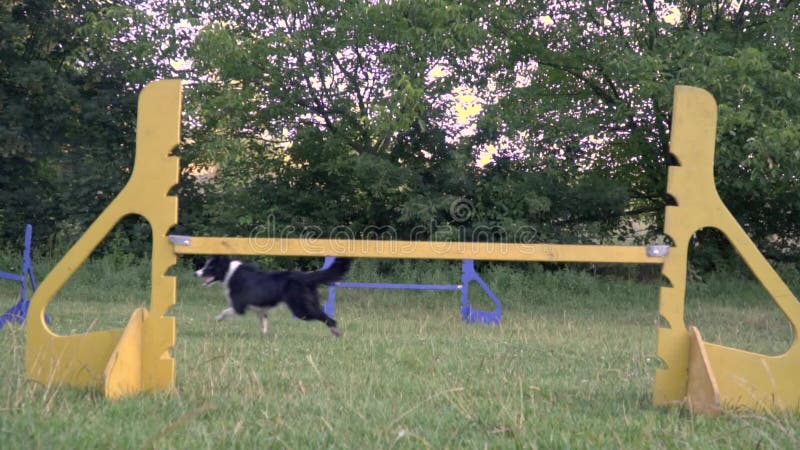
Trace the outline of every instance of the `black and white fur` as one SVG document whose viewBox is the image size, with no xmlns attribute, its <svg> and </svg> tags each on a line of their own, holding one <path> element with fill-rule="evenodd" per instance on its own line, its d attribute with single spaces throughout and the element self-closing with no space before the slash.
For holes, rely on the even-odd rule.
<svg viewBox="0 0 800 450">
<path fill-rule="evenodd" d="M 321 309 L 317 288 L 320 284 L 329 284 L 341 280 L 349 269 L 351 260 L 338 257 L 328 269 L 312 272 L 265 272 L 252 265 L 222 256 L 215 256 L 206 260 L 205 265 L 195 272 L 195 276 L 204 279 L 206 287 L 218 282 L 223 284 L 228 305 L 215 319 L 220 321 L 234 315 L 243 315 L 248 309 L 255 311 L 259 319 L 262 335 L 267 333 L 268 320 L 267 311 L 284 302 L 296 317 L 305 320 L 318 320 L 326 324 L 335 337 L 341 336 L 336 322 Z"/>
</svg>

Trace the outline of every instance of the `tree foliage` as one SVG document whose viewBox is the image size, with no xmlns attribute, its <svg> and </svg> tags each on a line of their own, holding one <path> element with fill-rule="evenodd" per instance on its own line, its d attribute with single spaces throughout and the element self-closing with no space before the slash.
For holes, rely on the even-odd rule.
<svg viewBox="0 0 800 450">
<path fill-rule="evenodd" d="M 647 0 L 639 2 L 512 2 L 488 6 L 485 14 L 493 19 L 485 60 L 494 59 L 494 66 L 482 72 L 484 85 L 495 84 L 498 100 L 485 110 L 474 145 L 512 141 L 511 151 L 527 164 L 543 164 L 564 173 L 576 170 L 606 178 L 615 186 L 626 186 L 631 196 L 627 211 L 635 217 L 649 212 L 653 223 L 660 223 L 666 202 L 665 187 L 672 89 L 677 83 L 697 86 L 711 91 L 720 105 L 716 161 L 717 186 L 723 199 L 747 230 L 763 247 L 776 242 L 782 249 L 797 242 L 800 220 L 799 138 L 800 124 L 800 58 L 796 57 L 800 42 L 800 9 L 795 1 L 688 1 L 658 2 Z"/>
<path fill-rule="evenodd" d="M 748 232 L 775 257 L 794 257 L 800 237 L 800 101 L 800 7 L 796 1 L 706 0 L 607 2 L 401 0 L 397 1 L 327 0 L 197 2 L 57 2 L 41 0 L 5 3 L 0 18 L 0 157 L 1 227 L 5 240 L 30 216 L 51 218 L 49 231 L 82 229 L 121 187 L 130 170 L 136 94 L 144 82 L 167 75 L 188 79 L 182 157 L 190 164 L 181 181 L 181 232 L 216 235 L 317 233 L 340 237 L 585 242 L 619 239 L 646 241 L 657 235 L 668 198 L 665 193 L 672 91 L 677 83 L 709 89 L 720 105 L 716 166 L 718 191 Z M 473 114 L 458 113 L 469 102 Z M 644 235 L 633 229 L 645 224 Z"/>
<path fill-rule="evenodd" d="M 5 2 L 0 7 L 0 154 L 0 240 L 19 240 L 26 222 L 35 223 L 35 236 L 39 242 L 60 232 L 67 241 L 77 237 L 108 203 L 128 179 L 133 159 L 137 91 L 157 75 L 154 48 L 154 30 L 148 27 L 145 13 L 136 10 L 134 2 L 121 2 L 77 1 L 69 2 L 34 0 Z"/>
<path fill-rule="evenodd" d="M 185 76 L 197 82 L 189 94 L 190 143 L 183 154 L 199 165 L 219 165 L 215 183 L 203 187 L 205 201 L 215 205 L 214 218 L 202 214 L 194 227 L 225 228 L 229 233 L 250 231 L 255 225 L 269 222 L 299 229 L 310 226 L 328 229 L 342 224 L 351 230 L 392 225 L 399 236 L 406 236 L 421 223 L 434 223 L 463 192 L 474 168 L 471 150 L 457 145 L 458 128 L 445 126 L 457 79 L 448 73 L 453 62 L 468 55 L 481 30 L 469 17 L 473 10 L 450 2 L 427 3 L 404 1 L 369 6 L 362 1 L 325 1 L 313 2 L 226 3 L 173 10 L 177 18 L 188 14 L 208 22 L 187 48 L 186 56 L 193 64 Z M 229 201 L 213 201 L 214 195 L 223 193 Z M 184 221 L 194 220 L 188 211 Z"/>
</svg>

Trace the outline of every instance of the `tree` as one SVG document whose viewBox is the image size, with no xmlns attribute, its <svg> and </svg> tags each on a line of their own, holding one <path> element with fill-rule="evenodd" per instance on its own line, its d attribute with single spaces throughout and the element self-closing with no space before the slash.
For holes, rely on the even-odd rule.
<svg viewBox="0 0 800 450">
<path fill-rule="evenodd" d="M 226 234 L 251 232 L 258 224 L 272 223 L 298 231 L 309 225 L 331 231 L 341 224 L 351 231 L 392 229 L 397 238 L 420 232 L 419 224 L 437 223 L 447 216 L 450 204 L 465 193 L 475 167 L 471 149 L 457 146 L 458 126 L 447 116 L 456 79 L 450 74 L 452 62 L 468 56 L 474 43 L 482 34 L 470 8 L 453 2 L 398 1 L 389 4 L 358 1 L 234 2 L 177 6 L 170 11 L 175 21 L 203 24 L 197 35 L 184 35 L 185 57 L 193 63 L 185 75 L 196 83 L 188 94 L 189 144 L 182 150 L 185 157 L 200 166 L 214 165 L 219 168 L 213 183 L 202 185 L 203 203 L 215 205 L 209 209 L 187 210 L 181 221 L 196 230 L 223 229 Z M 191 179 L 186 179 L 183 191 L 189 196 Z M 227 201 L 215 200 L 224 193 Z"/>
<path fill-rule="evenodd" d="M 717 188 L 731 211 L 762 247 L 775 243 L 784 248 L 791 246 L 797 255 L 800 232 L 800 160 L 798 150 L 800 123 L 800 58 L 795 57 L 800 44 L 800 8 L 794 0 L 775 2 L 753 1 L 728 2 L 688 1 L 659 2 L 644 0 L 640 2 L 509 2 L 489 4 L 480 14 L 487 18 L 491 35 L 475 65 L 465 67 L 464 79 L 476 79 L 485 86 L 494 86 L 494 103 L 485 109 L 473 145 L 498 145 L 525 163 L 516 165 L 529 171 L 558 170 L 579 179 L 588 176 L 607 180 L 611 188 L 626 186 L 631 196 L 626 215 L 659 226 L 667 199 L 665 195 L 666 166 L 670 161 L 668 144 L 672 88 L 677 84 L 689 84 L 710 90 L 720 105 L 716 166 Z"/>
<path fill-rule="evenodd" d="M 133 158 L 137 93 L 145 83 L 156 77 L 160 63 L 154 29 L 149 24 L 149 15 L 135 8 L 139 2 L 117 2 L 113 5 L 97 1 L 62 2 L 35 0 L 6 2 L 0 8 L 0 140 L 0 195 L 4 200 L 0 212 L 0 240 L 17 240 L 25 222 L 34 222 L 38 241 L 60 233 L 68 240 L 77 237 L 119 191 L 129 175 Z"/>
</svg>

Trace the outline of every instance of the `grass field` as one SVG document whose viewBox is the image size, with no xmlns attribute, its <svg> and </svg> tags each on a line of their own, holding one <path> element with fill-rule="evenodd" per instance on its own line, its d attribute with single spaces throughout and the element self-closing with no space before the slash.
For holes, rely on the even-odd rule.
<svg viewBox="0 0 800 450">
<path fill-rule="evenodd" d="M 284 308 L 271 315 L 269 336 L 261 338 L 254 315 L 217 324 L 211 320 L 224 306 L 220 286 L 202 289 L 187 268 L 177 268 L 180 300 L 172 311 L 178 321 L 178 340 L 174 352 L 177 368 L 176 386 L 171 392 L 106 402 L 97 392 L 36 384 L 24 381 L 24 330 L 16 325 L 0 330 L 0 379 L 0 449 L 44 448 L 352 448 L 800 448 L 800 413 L 761 414 L 745 411 L 727 411 L 719 418 L 696 417 L 681 407 L 655 408 L 651 403 L 653 373 L 660 364 L 655 356 L 658 283 L 592 276 L 586 273 L 525 271 L 498 264 L 481 272 L 504 303 L 503 325 L 496 327 L 461 324 L 456 293 L 339 290 L 337 316 L 345 336 L 335 340 L 323 325 L 296 321 Z M 729 276 L 692 284 L 687 305 L 688 322 L 699 324 L 707 340 L 766 353 L 781 354 L 794 339 L 787 321 L 756 284 Z M 148 267 L 106 258 L 83 266 L 48 308 L 54 330 L 63 334 L 123 326 L 133 308 L 145 303 L 149 286 Z M 378 277 L 374 263 L 358 261 L 350 280 L 454 283 L 458 278 L 458 263 L 399 262 L 393 276 Z M 0 307 L 4 310 L 16 300 L 13 283 L 1 282 Z M 475 303 L 489 307 L 476 293 Z M 45 274 L 47 261 L 36 266 Z"/>
</svg>

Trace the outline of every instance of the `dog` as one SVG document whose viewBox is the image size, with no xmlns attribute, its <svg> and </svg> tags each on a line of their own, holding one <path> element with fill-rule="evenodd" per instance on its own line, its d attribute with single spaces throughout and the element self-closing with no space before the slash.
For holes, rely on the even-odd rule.
<svg viewBox="0 0 800 450">
<path fill-rule="evenodd" d="M 329 284 L 342 280 L 350 267 L 352 260 L 338 257 L 328 269 L 312 272 L 265 272 L 252 265 L 223 256 L 214 256 L 206 260 L 203 267 L 195 272 L 195 276 L 204 279 L 205 288 L 219 281 L 223 284 L 228 305 L 215 319 L 221 321 L 231 316 L 242 315 L 249 309 L 254 311 L 259 319 L 262 336 L 267 333 L 268 322 L 267 311 L 282 303 L 286 304 L 295 317 L 305 320 L 317 320 L 323 322 L 336 337 L 342 336 L 337 326 L 337 322 L 322 310 L 317 290 L 318 285 Z"/>
</svg>

